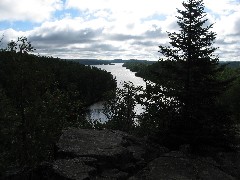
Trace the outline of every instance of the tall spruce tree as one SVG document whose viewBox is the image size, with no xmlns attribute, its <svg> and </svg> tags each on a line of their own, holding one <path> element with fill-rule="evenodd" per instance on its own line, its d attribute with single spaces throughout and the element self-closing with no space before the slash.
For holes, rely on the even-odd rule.
<svg viewBox="0 0 240 180">
<path fill-rule="evenodd" d="M 169 128 L 180 137 L 184 138 L 186 142 L 191 144 L 198 143 L 199 140 L 211 143 L 212 141 L 221 140 L 218 142 L 227 142 L 222 140 L 229 131 L 230 123 L 226 115 L 217 102 L 218 96 L 223 92 L 227 85 L 227 84 L 217 79 L 217 75 L 223 68 L 218 64 L 219 58 L 214 53 L 217 48 L 212 46 L 217 34 L 211 31 L 213 24 L 208 25 L 206 15 L 204 8 L 203 0 L 188 0 L 182 3 L 183 7 L 183 10 L 177 9 L 179 16 L 177 16 L 180 31 L 172 33 L 168 32 L 171 46 L 159 46 L 159 52 L 165 56 L 165 59 L 161 59 L 162 69 L 158 71 L 158 76 L 161 80 L 162 90 L 165 97 L 173 97 L 173 101 L 178 102 L 178 108 L 174 107 L 177 114 L 175 119 L 171 121 Z"/>
</svg>

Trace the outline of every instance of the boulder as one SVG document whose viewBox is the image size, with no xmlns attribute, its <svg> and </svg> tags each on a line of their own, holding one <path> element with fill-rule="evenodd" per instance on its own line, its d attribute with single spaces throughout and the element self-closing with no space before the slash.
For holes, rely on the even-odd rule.
<svg viewBox="0 0 240 180">
<path fill-rule="evenodd" d="M 100 130 L 79 129 L 75 129 L 71 128 L 73 129 L 65 130 L 60 138 L 58 143 L 57 145 L 59 149 L 58 153 L 67 154 L 78 157 L 79 156 L 84 157 L 82 156 L 99 157 L 105 157 L 105 158 L 109 157 L 118 156 L 127 152 L 126 150 L 127 149 L 122 146 L 124 133 L 115 131 L 105 130 L 98 131 Z"/>
<path fill-rule="evenodd" d="M 56 174 L 57 172 L 59 175 L 68 179 L 72 179 L 79 180 L 89 179 L 91 175 L 97 174 L 96 173 L 96 168 L 86 165 L 83 159 L 79 158 L 76 158 L 72 159 L 64 159 L 56 160 L 53 164 L 53 168 Z"/>
<path fill-rule="evenodd" d="M 221 152 L 217 154 L 216 158 L 215 158 L 218 163 L 221 167 L 221 169 L 224 169 L 224 171 L 232 175 L 233 176 L 238 177 L 240 180 L 240 152 Z"/>
<path fill-rule="evenodd" d="M 179 151 L 176 151 L 168 153 L 164 155 L 151 161 L 145 168 L 136 175 L 128 179 L 135 180 L 139 179 L 144 180 L 166 180 L 170 179 L 183 180 L 220 180 L 218 179 L 225 180 L 232 180 L 237 179 L 221 170 L 220 166 L 213 160 L 197 157 L 192 157 L 185 154 Z"/>
</svg>

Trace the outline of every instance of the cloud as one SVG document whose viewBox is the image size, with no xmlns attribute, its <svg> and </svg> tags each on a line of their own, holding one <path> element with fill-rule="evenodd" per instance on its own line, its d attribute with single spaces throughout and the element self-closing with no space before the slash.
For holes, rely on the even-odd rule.
<svg viewBox="0 0 240 180">
<path fill-rule="evenodd" d="M 98 53 L 105 52 L 111 52 L 118 51 L 122 51 L 124 50 L 111 44 L 101 43 L 94 43 L 90 45 L 86 48 L 83 49 L 90 52 L 100 52 Z"/>
<path fill-rule="evenodd" d="M 28 37 L 31 41 L 45 44 L 52 44 L 56 45 L 63 46 L 70 44 L 75 44 L 92 43 L 96 40 L 93 40 L 98 37 L 99 33 L 101 33 L 101 29 L 97 30 L 88 29 L 85 29 L 76 31 L 72 30 L 68 30 L 50 31 L 49 33 L 45 32 L 41 33 L 43 34 L 37 35 L 32 34 Z"/>
<path fill-rule="evenodd" d="M 166 33 L 163 33 L 161 28 L 159 28 L 155 25 L 153 25 L 153 27 L 154 29 L 147 30 L 144 34 L 145 37 L 148 38 L 153 38 L 153 39 L 166 37 Z"/>
<path fill-rule="evenodd" d="M 240 37 L 240 12 L 239 15 L 237 19 L 235 20 L 234 27 L 234 31 L 235 35 L 239 35 Z"/>
<path fill-rule="evenodd" d="M 209 0 L 205 0 L 204 3 L 207 8 L 210 12 L 215 14 L 219 16 L 225 15 L 229 15 L 233 13 L 234 12 L 235 12 L 239 11 L 240 7 L 240 3 L 239 0 L 218 0 L 217 2 L 215 1 Z"/>
<path fill-rule="evenodd" d="M 6 48 L 8 43 L 12 40 L 16 41 L 18 37 L 26 36 L 26 32 L 20 31 L 16 31 L 16 30 L 9 28 L 11 29 L 7 29 L 3 31 L 0 31 L 0 38 L 2 39 L 0 48 L 4 48 L 2 49 Z"/>
<path fill-rule="evenodd" d="M 228 15 L 224 15 L 217 19 L 215 25 L 214 30 L 217 31 L 218 34 L 225 35 L 234 34 L 238 34 L 240 30 L 239 31 L 240 17 L 240 12 L 233 12 L 233 13 Z M 239 7 L 240 9 L 240 6 Z"/>
<path fill-rule="evenodd" d="M 83 54 L 91 56 L 90 58 L 100 57 L 103 59 L 108 59 L 115 56 L 120 58 L 129 56 L 132 58 L 140 57 L 140 53 L 145 56 L 152 56 L 151 48 L 154 46 L 157 47 L 159 43 L 156 40 L 160 38 L 166 37 L 166 33 L 161 30 L 156 21 L 139 24 L 137 23 L 131 25 L 130 31 L 122 33 L 118 33 L 113 26 L 114 24 L 109 23 L 103 19 L 94 19 L 86 20 L 79 18 L 66 17 L 63 19 L 52 21 L 44 22 L 41 26 L 37 27 L 32 30 L 24 32 L 23 35 L 27 36 L 37 50 L 36 52 L 44 55 L 57 56 L 63 58 L 80 58 Z M 142 29 L 136 34 L 134 35 L 135 29 Z M 140 45 L 145 46 L 146 48 L 139 47 Z M 135 55 L 131 54 L 135 51 Z M 13 33 L 17 35 L 17 32 Z"/>
<path fill-rule="evenodd" d="M 125 41 L 135 39 L 141 39 L 142 37 L 141 36 L 137 36 L 125 34 L 109 34 L 111 35 L 106 35 L 106 39 L 114 41 Z"/>
<path fill-rule="evenodd" d="M 36 0 L 1 0 L 0 5 L 1 10 L 0 17 L 0 21 L 6 21 L 14 23 L 14 21 L 31 21 L 35 27 L 29 30 L 21 31 L 11 28 L 6 29 L 0 33 L 5 35 L 4 42 L 14 39 L 20 36 L 27 36 L 32 43 L 37 49 L 37 53 L 64 58 L 99 58 L 103 59 L 120 58 L 124 58 L 128 59 L 132 58 L 157 60 L 160 55 L 158 52 L 158 45 L 166 45 L 169 40 L 166 31 L 178 31 L 177 14 L 176 8 L 181 8 L 181 1 L 177 0 L 172 0 L 168 1 L 162 0 L 123 0 L 119 1 L 111 0 Z M 217 52 L 221 59 L 234 56 L 239 58 L 240 26 L 240 5 L 239 0 L 218 0 L 218 3 L 211 0 L 204 0 L 206 7 L 209 23 L 215 23 L 213 31 L 217 33 L 216 46 L 220 47 Z"/>
<path fill-rule="evenodd" d="M 38 22 L 42 22 L 51 18 L 52 14 L 57 10 L 60 10 L 63 6 L 63 4 L 61 0 L 10 0 L 1 0 L 0 3 L 1 10 L 0 17 L 0 21 L 27 21 Z"/>
<path fill-rule="evenodd" d="M 91 0 L 67 0 L 66 3 L 66 7 L 69 8 L 76 8 L 84 11 L 85 10 L 92 12 L 99 10 L 103 10 L 110 9 L 113 14 L 122 13 L 128 13 L 126 14 L 133 13 L 137 13 L 138 18 L 140 13 L 142 17 L 143 16 L 148 16 L 153 14 L 157 12 L 158 13 L 165 14 L 172 13 L 176 9 L 175 7 L 179 6 L 181 3 L 181 1 L 177 0 L 166 1 L 162 0 L 150 0 L 152 1 L 144 0 L 140 0 L 142 1 L 136 0 L 130 0 L 132 1 L 126 0 L 117 1 L 113 0 L 97 0 L 99 1 Z"/>
<path fill-rule="evenodd" d="M 156 46 L 157 45 L 156 42 L 152 41 L 134 41 L 130 44 L 132 45 L 136 45 L 140 46 L 149 47 Z"/>
</svg>

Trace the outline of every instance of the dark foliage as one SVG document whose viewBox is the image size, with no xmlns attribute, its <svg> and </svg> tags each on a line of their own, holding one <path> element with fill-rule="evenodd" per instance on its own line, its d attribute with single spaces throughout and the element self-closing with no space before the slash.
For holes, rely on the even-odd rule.
<svg viewBox="0 0 240 180">
<path fill-rule="evenodd" d="M 156 63 L 156 61 L 128 61 L 130 62 L 125 62 L 123 65 L 123 67 L 127 67 L 126 68 L 131 70 L 132 72 L 136 72 L 136 74 L 134 75 L 144 78 L 146 81 L 146 79 L 151 80 L 149 79 L 148 78 L 148 67 L 151 65 Z"/>
<path fill-rule="evenodd" d="M 124 82 L 123 84 L 123 88 L 122 89 L 118 88 L 114 91 L 113 91 L 108 95 L 109 99 L 105 102 L 104 107 L 104 113 L 109 120 L 105 125 L 107 128 L 124 131 L 127 132 L 132 132 L 134 129 L 136 125 L 136 117 L 137 119 L 136 110 L 137 101 L 138 94 L 141 90 L 143 88 L 139 87 L 135 87 L 132 83 L 128 82 Z"/>
<path fill-rule="evenodd" d="M 213 25 L 205 25 L 207 21 L 202 0 L 189 0 L 183 3 L 184 10 L 178 10 L 178 24 L 181 31 L 168 34 L 171 46 L 159 46 L 159 51 L 166 58 L 159 60 L 158 65 L 159 69 L 152 68 L 150 79 L 157 84 L 154 88 L 149 86 L 146 90 L 153 93 L 159 100 L 153 100 L 153 102 L 160 102 L 160 106 L 152 106 L 151 104 L 147 106 L 151 111 L 159 113 L 157 124 L 152 118 L 143 118 L 141 123 L 143 124 L 152 119 L 159 131 L 165 130 L 176 136 L 184 142 L 190 144 L 194 147 L 200 146 L 205 143 L 220 146 L 229 146 L 231 132 L 234 132 L 233 123 L 228 115 L 228 111 L 219 103 L 218 99 L 228 86 L 231 80 L 227 80 L 223 81 L 218 78 L 218 74 L 223 71 L 225 66 L 218 65 L 218 57 L 213 54 L 216 48 L 212 46 L 216 35 L 214 32 L 210 31 Z"/>
<path fill-rule="evenodd" d="M 0 51 L 0 141 L 1 145 L 0 150 L 0 168 L 2 172 L 10 167 L 15 167 L 33 166 L 43 161 L 49 161 L 54 158 L 54 145 L 58 139 L 62 129 L 72 126 L 84 128 L 92 128 L 92 124 L 85 119 L 85 114 L 87 106 L 103 98 L 103 94 L 116 87 L 116 83 L 112 75 L 104 71 L 94 68 L 84 66 L 77 63 L 64 61 L 56 58 L 43 57 L 27 54 L 34 50 L 26 38 L 19 38 L 17 42 L 10 42 L 7 50 Z"/>
</svg>

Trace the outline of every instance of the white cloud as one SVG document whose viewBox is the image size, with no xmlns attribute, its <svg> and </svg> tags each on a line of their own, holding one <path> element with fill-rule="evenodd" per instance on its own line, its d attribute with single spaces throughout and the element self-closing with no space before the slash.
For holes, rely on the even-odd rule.
<svg viewBox="0 0 240 180">
<path fill-rule="evenodd" d="M 92 13 L 96 12 L 100 10 L 102 11 L 105 10 L 110 10 L 112 19 L 123 19 L 129 21 L 143 18 L 151 16 L 155 14 L 162 14 L 162 15 L 175 13 L 174 12 L 176 11 L 176 7 L 178 7 L 181 5 L 181 1 L 177 0 L 166 1 L 164 0 L 123 0 L 119 1 L 111 0 L 97 0 L 99 1 L 91 0 L 67 0 L 66 4 L 66 8 L 74 8 L 78 9 L 82 11 L 88 11 Z"/>
<path fill-rule="evenodd" d="M 0 3 L 0 21 L 6 20 L 7 21 L 24 21 L 41 22 L 50 19 L 53 12 L 62 8 L 63 5 L 61 0 L 1 0 Z"/>
<path fill-rule="evenodd" d="M 233 12 L 233 13 L 228 15 L 222 16 L 218 19 L 217 20 L 215 25 L 217 26 L 214 28 L 219 34 L 224 35 L 228 35 L 239 34 L 240 36 L 240 12 Z"/>
<path fill-rule="evenodd" d="M 219 0 L 215 1 L 211 0 L 205 0 L 204 3 L 207 8 L 213 13 L 217 14 L 218 15 L 228 15 L 236 11 L 239 11 L 240 7 L 240 1 L 238 0 Z"/>
<path fill-rule="evenodd" d="M 0 36 L 4 32 L 6 39 L 15 38 L 23 35 L 28 36 L 40 53 L 47 55 L 56 56 L 64 58 L 100 58 L 104 59 L 119 58 L 133 58 L 157 60 L 160 55 L 158 52 L 158 45 L 162 44 L 166 44 L 169 40 L 166 35 L 166 31 L 178 31 L 176 15 L 177 15 L 176 8 L 182 8 L 181 0 L 123 0 L 119 1 L 113 0 L 67 0 L 63 7 L 61 0 L 12 0 L 15 6 L 9 4 L 10 0 L 1 0 L 0 5 L 1 12 L 0 16 L 0 20 L 24 20 L 36 22 L 42 22 L 42 24 L 28 31 L 22 32 L 10 29 L 0 32 Z M 228 57 L 234 58 L 239 57 L 239 44 L 237 40 L 240 35 L 240 4 L 239 0 L 220 0 L 216 1 L 210 0 L 204 0 L 210 24 L 215 22 L 213 31 L 217 32 L 217 41 L 216 46 L 221 47 L 218 51 L 222 60 Z M 61 9 L 64 14 L 59 18 L 50 17 L 54 12 Z M 79 13 L 78 16 L 70 14 L 73 9 Z M 23 5 L 28 3 L 28 7 Z"/>
<path fill-rule="evenodd" d="M 113 29 L 111 30 L 111 26 L 115 26 L 102 18 L 85 21 L 81 18 L 76 18 L 66 17 L 66 18 L 59 20 L 44 22 L 41 26 L 37 27 L 30 31 L 20 32 L 10 29 L 0 32 L 0 34 L 5 34 L 5 41 L 9 41 L 12 39 L 16 39 L 20 36 L 27 36 L 37 50 L 36 52 L 43 55 L 56 56 L 63 58 L 100 58 L 105 59 L 116 58 L 136 58 L 141 59 L 145 58 L 157 59 L 157 47 L 159 43 L 158 40 L 164 37 L 165 33 L 162 33 L 162 31 L 157 25 L 153 26 L 152 23 L 146 22 L 142 24 L 138 23 L 134 25 L 133 29 L 140 29 L 139 34 L 123 33 L 119 33 Z"/>
<path fill-rule="evenodd" d="M 17 31 L 11 28 L 7 29 L 2 31 L 0 31 L 0 35 L 3 35 L 4 36 L 3 40 L 4 42 L 8 42 L 12 40 L 16 41 L 18 37 L 25 36 L 27 35 L 26 32 L 22 31 Z"/>
</svg>

